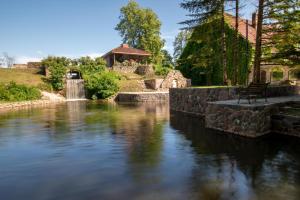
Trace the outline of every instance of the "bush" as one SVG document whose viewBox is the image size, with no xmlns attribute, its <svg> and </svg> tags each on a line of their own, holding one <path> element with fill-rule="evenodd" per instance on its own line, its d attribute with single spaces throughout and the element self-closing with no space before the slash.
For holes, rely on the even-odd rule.
<svg viewBox="0 0 300 200">
<path fill-rule="evenodd" d="M 49 92 L 53 92 L 53 89 L 51 84 L 49 83 L 41 83 L 37 85 L 37 88 L 40 90 Z"/>
<path fill-rule="evenodd" d="M 159 65 L 156 65 L 155 68 L 155 75 L 161 76 L 165 76 L 169 73 L 172 68 L 171 67 L 167 67 Z"/>
<path fill-rule="evenodd" d="M 64 82 L 63 80 L 65 76 L 67 70 L 67 66 L 69 66 L 71 62 L 71 60 L 64 57 L 48 57 L 42 61 L 42 65 L 47 68 L 49 69 L 50 74 L 49 81 L 52 86 L 54 90 L 62 90 L 64 87 Z"/>
<path fill-rule="evenodd" d="M 97 74 L 84 75 L 85 85 L 85 86 L 87 90 L 88 98 L 97 99 L 105 99 L 110 97 L 117 93 L 119 90 L 119 83 L 120 77 L 116 74 L 112 72 L 105 72 Z"/>
<path fill-rule="evenodd" d="M 77 66 L 78 64 L 81 73 L 87 75 L 96 73 L 100 73 L 104 71 L 105 71 L 106 67 L 106 63 L 104 59 L 100 57 L 93 59 L 89 57 L 83 57 L 75 61 L 76 63 Z"/>
<path fill-rule="evenodd" d="M 41 98 L 41 94 L 39 90 L 37 88 L 24 85 L 19 85 L 14 82 L 10 82 L 9 84 L 0 84 L 0 101 L 21 101 L 32 100 L 36 100 Z"/>
</svg>

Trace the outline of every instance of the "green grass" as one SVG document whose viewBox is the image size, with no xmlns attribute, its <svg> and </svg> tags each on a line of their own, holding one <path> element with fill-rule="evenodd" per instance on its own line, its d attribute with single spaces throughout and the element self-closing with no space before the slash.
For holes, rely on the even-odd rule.
<svg viewBox="0 0 300 200">
<path fill-rule="evenodd" d="M 24 84 L 30 86 L 37 86 L 40 84 L 44 84 L 43 80 L 41 79 L 45 76 L 39 74 L 38 75 L 39 71 L 38 69 L 6 69 L 0 68 L 0 83 L 4 83 L 4 84 L 8 83 L 12 81 L 16 82 L 18 84 Z"/>
</svg>

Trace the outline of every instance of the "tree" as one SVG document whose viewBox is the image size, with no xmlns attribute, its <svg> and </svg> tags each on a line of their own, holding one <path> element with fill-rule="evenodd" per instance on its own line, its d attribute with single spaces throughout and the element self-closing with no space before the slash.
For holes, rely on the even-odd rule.
<svg viewBox="0 0 300 200">
<path fill-rule="evenodd" d="M 163 49 L 162 52 L 163 58 L 162 63 L 163 67 L 167 67 L 172 68 L 174 67 L 174 64 L 173 59 L 169 52 L 167 50 Z"/>
<path fill-rule="evenodd" d="M 3 52 L 3 60 L 7 67 L 10 68 L 14 65 L 15 61 L 15 58 L 11 56 L 8 56 L 10 55 L 6 52 Z"/>
<path fill-rule="evenodd" d="M 158 64 L 162 62 L 162 56 L 161 51 L 164 45 L 164 40 L 162 40 L 160 35 L 161 23 L 158 18 L 156 14 L 150 9 L 146 8 L 141 8 L 136 1 L 130 1 L 127 5 L 121 8 L 120 21 L 115 28 L 120 34 L 123 39 L 123 43 L 126 43 L 135 48 L 143 49 L 150 52 L 152 55 L 150 58 L 151 62 Z"/>
<path fill-rule="evenodd" d="M 42 65 L 49 70 L 50 74 L 49 81 L 53 88 L 54 89 L 58 91 L 63 89 L 64 87 L 64 79 L 67 69 L 71 62 L 71 60 L 65 57 L 54 57 L 50 56 L 45 59 L 42 60 Z"/>
<path fill-rule="evenodd" d="M 235 85 L 239 82 L 238 77 L 238 54 L 239 48 L 238 50 L 239 34 L 239 0 L 235 0 L 236 5 L 235 6 L 235 37 L 233 51 L 233 61 L 234 73 L 233 84 Z"/>
<path fill-rule="evenodd" d="M 259 0 L 258 11 L 257 26 L 256 37 L 255 52 L 254 63 L 253 80 L 255 83 L 259 83 L 260 81 L 260 68 L 261 64 L 262 48 L 262 34 L 263 22 L 264 6 L 265 0 Z"/>
<path fill-rule="evenodd" d="M 265 20 L 264 24 L 265 24 L 263 32 L 264 34 L 263 46 L 263 50 L 269 52 L 263 59 L 267 62 L 270 62 L 283 65 L 294 66 L 300 66 L 300 0 L 268 0 L 266 4 L 268 5 L 265 10 L 264 19 Z"/>
<path fill-rule="evenodd" d="M 188 41 L 188 40 L 191 36 L 191 31 L 187 30 L 182 30 L 182 32 L 181 30 L 175 38 L 175 41 L 173 43 L 174 52 L 173 55 L 174 60 L 176 63 L 178 59 L 181 55 Z"/>
<path fill-rule="evenodd" d="M 227 81 L 227 68 L 226 49 L 225 20 L 224 16 L 225 12 L 225 0 L 185 0 L 182 4 L 181 2 L 181 7 L 187 10 L 192 14 L 188 15 L 192 18 L 181 23 L 188 26 L 188 28 L 194 28 L 200 24 L 202 24 L 208 22 L 208 21 L 216 19 L 216 18 L 220 20 L 221 28 L 221 35 L 220 35 L 222 47 L 220 50 L 222 53 L 223 76 L 223 80 L 224 84 L 228 84 Z"/>
</svg>

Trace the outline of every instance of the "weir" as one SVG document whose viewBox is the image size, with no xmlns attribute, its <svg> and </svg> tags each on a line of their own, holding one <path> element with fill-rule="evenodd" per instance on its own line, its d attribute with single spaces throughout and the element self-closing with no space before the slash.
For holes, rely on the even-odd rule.
<svg viewBox="0 0 300 200">
<path fill-rule="evenodd" d="M 70 79 L 66 80 L 66 96 L 67 100 L 81 99 L 85 99 L 85 93 L 84 84 L 84 80 L 82 79 Z"/>
</svg>

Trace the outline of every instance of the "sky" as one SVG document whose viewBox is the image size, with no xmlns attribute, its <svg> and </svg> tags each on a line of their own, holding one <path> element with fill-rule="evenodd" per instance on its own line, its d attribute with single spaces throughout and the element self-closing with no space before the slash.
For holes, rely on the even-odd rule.
<svg viewBox="0 0 300 200">
<path fill-rule="evenodd" d="M 0 0 L 0 54 L 5 51 L 11 56 L 15 57 L 16 63 L 25 63 L 29 61 L 39 61 L 40 59 L 49 55 L 75 58 L 83 56 L 89 56 L 94 57 L 99 56 L 118 46 L 122 43 L 122 39 L 118 33 L 114 28 L 119 21 L 120 8 L 127 4 L 128 0 Z M 151 8 L 158 16 L 162 23 L 161 36 L 167 41 L 164 48 L 172 53 L 174 49 L 172 45 L 176 35 L 181 27 L 178 23 L 186 19 L 187 12 L 178 6 L 182 0 L 135 0 L 143 7 Z M 251 4 L 249 8 L 242 10 L 242 17 L 250 19 L 251 14 L 256 8 Z"/>
</svg>

